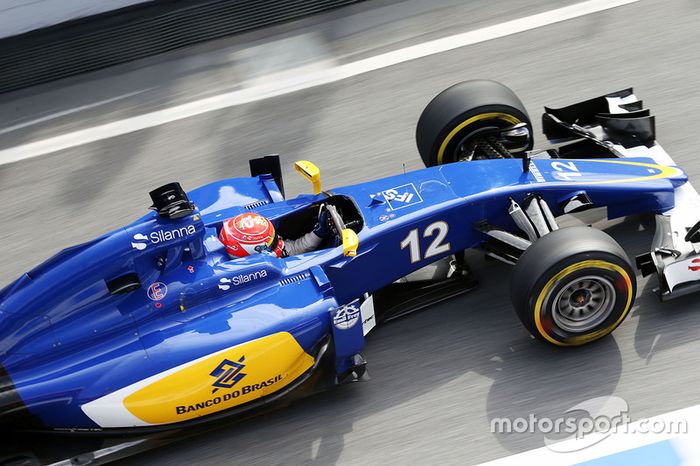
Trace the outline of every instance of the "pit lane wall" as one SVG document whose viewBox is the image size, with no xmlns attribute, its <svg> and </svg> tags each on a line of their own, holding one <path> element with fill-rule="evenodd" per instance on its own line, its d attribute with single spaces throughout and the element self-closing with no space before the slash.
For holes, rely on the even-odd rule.
<svg viewBox="0 0 700 466">
<path fill-rule="evenodd" d="M 40 0 L 34 3 L 23 0 L 0 0 L 0 94 L 72 76 L 159 54 L 195 44 L 307 16 L 364 0 L 116 0 L 108 2 L 101 0 Z"/>
<path fill-rule="evenodd" d="M 0 38 L 8 37 L 72 20 L 114 10 L 139 3 L 145 3 L 152 0 L 22 0 L 0 0 Z"/>
</svg>

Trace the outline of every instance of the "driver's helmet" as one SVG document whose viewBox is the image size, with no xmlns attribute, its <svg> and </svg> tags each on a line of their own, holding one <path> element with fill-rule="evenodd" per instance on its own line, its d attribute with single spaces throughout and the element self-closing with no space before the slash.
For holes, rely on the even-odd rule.
<svg viewBox="0 0 700 466">
<path fill-rule="evenodd" d="M 264 217 L 258 214 L 251 212 L 241 214 L 229 219 L 224 222 L 219 235 L 219 239 L 224 245 L 228 254 L 232 257 L 243 257 L 254 254 L 265 252 L 281 257 L 284 246 L 283 241 L 277 236 L 274 226 Z"/>
</svg>

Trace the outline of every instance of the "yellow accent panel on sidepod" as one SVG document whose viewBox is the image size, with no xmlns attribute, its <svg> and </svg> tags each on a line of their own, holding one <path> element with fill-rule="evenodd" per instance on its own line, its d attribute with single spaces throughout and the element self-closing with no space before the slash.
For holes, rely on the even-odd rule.
<svg viewBox="0 0 700 466">
<path fill-rule="evenodd" d="M 313 365 L 314 359 L 304 351 L 291 334 L 283 331 L 239 345 L 202 360 L 165 377 L 131 394 L 124 399 L 124 405 L 133 415 L 150 424 L 164 424 L 185 421 L 234 407 L 280 390 L 295 380 Z M 210 375 L 224 360 L 237 362 L 245 356 L 241 373 L 246 375 L 229 388 L 218 388 L 212 385 L 218 378 Z"/>
</svg>

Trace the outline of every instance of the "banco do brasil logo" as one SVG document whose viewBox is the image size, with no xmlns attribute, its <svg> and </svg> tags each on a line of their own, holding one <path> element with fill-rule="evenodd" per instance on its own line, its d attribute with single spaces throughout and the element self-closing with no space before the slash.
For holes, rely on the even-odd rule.
<svg viewBox="0 0 700 466">
<path fill-rule="evenodd" d="M 242 356 L 236 363 L 225 358 L 210 375 L 218 379 L 212 384 L 214 388 L 211 393 L 216 393 L 221 388 L 227 389 L 231 388 L 245 377 L 247 375 L 241 371 L 246 367 L 243 363 L 246 356 Z"/>
</svg>

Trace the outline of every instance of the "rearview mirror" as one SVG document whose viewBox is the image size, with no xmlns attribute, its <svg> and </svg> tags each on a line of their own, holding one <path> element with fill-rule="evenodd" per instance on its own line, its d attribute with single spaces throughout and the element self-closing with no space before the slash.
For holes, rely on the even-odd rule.
<svg viewBox="0 0 700 466">
<path fill-rule="evenodd" d="M 693 243 L 695 244 L 700 243 L 700 221 L 698 221 L 695 225 L 688 230 L 686 235 L 685 236 L 684 240 L 688 242 Z"/>
<path fill-rule="evenodd" d="M 514 154 L 527 151 L 530 146 L 531 140 L 531 135 L 527 123 L 522 122 L 505 129 L 500 132 L 500 142 L 510 153 Z"/>
<path fill-rule="evenodd" d="M 312 183 L 314 192 L 314 194 L 318 194 L 322 192 L 321 185 L 320 175 L 320 171 L 318 167 L 309 161 L 301 160 L 294 163 L 295 170 Z"/>
<path fill-rule="evenodd" d="M 356 252 L 359 246 L 359 240 L 357 234 L 352 230 L 348 228 L 342 230 L 342 234 L 343 252 L 344 256 L 354 257 L 356 256 Z"/>
</svg>

